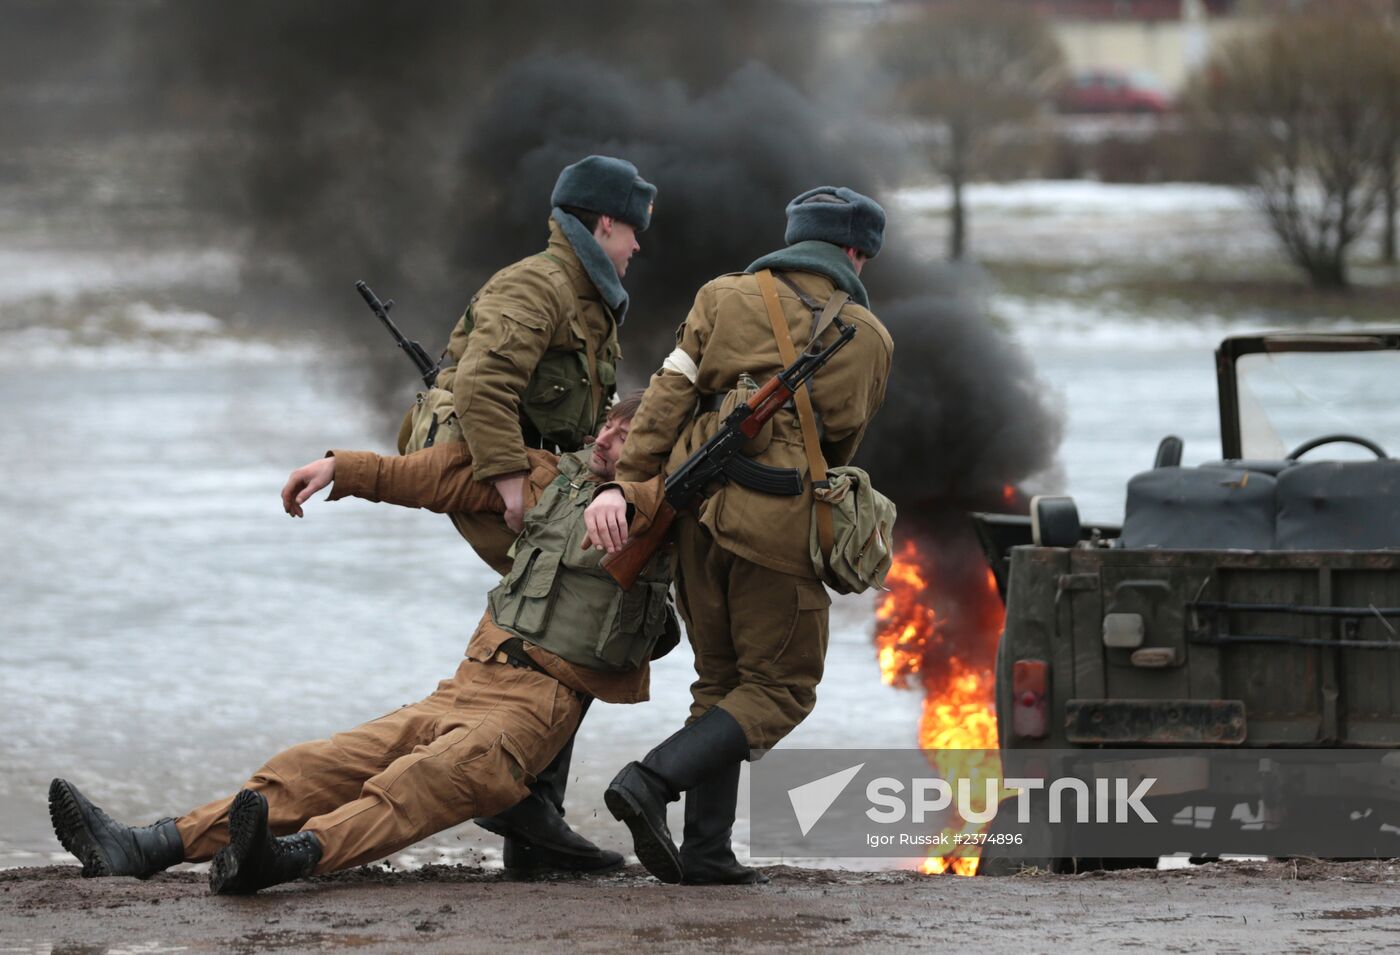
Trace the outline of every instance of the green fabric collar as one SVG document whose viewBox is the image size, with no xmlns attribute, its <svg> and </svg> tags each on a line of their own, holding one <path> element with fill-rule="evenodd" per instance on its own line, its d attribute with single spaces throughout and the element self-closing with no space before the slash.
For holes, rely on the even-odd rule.
<svg viewBox="0 0 1400 955">
<path fill-rule="evenodd" d="M 808 271 L 827 276 L 842 290 L 848 293 L 853 301 L 864 307 L 869 308 L 868 295 L 845 252 L 837 246 L 827 242 L 807 239 L 761 257 L 746 268 L 744 272 L 752 274 L 765 269 Z"/>
<path fill-rule="evenodd" d="M 585 271 L 614 315 L 619 326 L 623 323 L 629 303 L 628 295 L 621 283 L 615 267 L 592 234 L 577 218 L 556 207 L 551 212 L 552 219 L 558 223 L 565 237 L 573 249 Z"/>
</svg>

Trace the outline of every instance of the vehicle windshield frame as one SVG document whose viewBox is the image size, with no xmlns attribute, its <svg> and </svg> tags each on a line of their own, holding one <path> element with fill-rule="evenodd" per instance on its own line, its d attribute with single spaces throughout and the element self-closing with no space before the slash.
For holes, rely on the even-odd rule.
<svg viewBox="0 0 1400 955">
<path fill-rule="evenodd" d="M 1243 430 L 1240 415 L 1238 360 L 1244 356 L 1264 353 L 1311 352 L 1351 352 L 1400 351 L 1400 330 L 1387 329 L 1374 331 L 1351 331 L 1304 333 L 1274 333 L 1226 338 L 1216 352 L 1216 362 L 1222 453 L 1224 460 L 1242 459 Z"/>
</svg>

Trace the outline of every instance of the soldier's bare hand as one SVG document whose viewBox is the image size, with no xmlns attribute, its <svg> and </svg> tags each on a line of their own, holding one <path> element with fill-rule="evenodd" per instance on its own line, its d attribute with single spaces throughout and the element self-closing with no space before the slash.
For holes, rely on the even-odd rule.
<svg viewBox="0 0 1400 955">
<path fill-rule="evenodd" d="M 586 509 L 584 517 L 587 531 L 582 547 L 586 550 L 593 547 L 604 550 L 609 554 L 615 553 L 624 546 L 628 538 L 627 503 L 623 494 L 619 489 L 611 488 L 600 493 Z"/>
<path fill-rule="evenodd" d="M 504 519 L 508 527 L 514 532 L 519 533 L 523 528 L 524 503 L 523 498 L 525 479 L 524 472 L 494 478 L 493 483 L 505 505 Z"/>
<path fill-rule="evenodd" d="M 332 456 L 319 459 L 293 471 L 282 491 L 282 500 L 285 512 L 294 517 L 304 517 L 302 507 L 313 495 L 333 482 L 336 464 L 336 458 Z"/>
</svg>

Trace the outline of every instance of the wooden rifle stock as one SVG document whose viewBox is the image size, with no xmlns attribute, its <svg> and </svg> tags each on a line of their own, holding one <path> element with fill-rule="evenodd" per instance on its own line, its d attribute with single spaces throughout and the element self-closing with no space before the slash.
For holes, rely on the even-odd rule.
<svg viewBox="0 0 1400 955">
<path fill-rule="evenodd" d="M 674 501 L 684 508 L 703 493 L 705 483 L 723 479 L 723 464 L 739 451 L 741 444 L 734 439 L 737 434 L 750 439 L 794 396 L 794 389 L 799 388 L 834 354 L 854 337 L 856 328 L 835 318 L 834 322 L 840 333 L 836 341 L 818 352 L 807 352 L 769 380 L 726 418 L 719 431 L 666 478 L 664 498 L 648 530 L 640 536 L 630 536 L 621 550 L 604 558 L 599 564 L 625 590 L 630 590 L 643 569 L 663 543 L 676 514 Z"/>
<path fill-rule="evenodd" d="M 676 515 L 675 509 L 663 499 L 651 524 L 644 534 L 629 537 L 622 549 L 603 558 L 601 565 L 624 590 L 630 590 L 643 569 L 664 542 Z"/>
<path fill-rule="evenodd" d="M 763 426 L 793 395 L 791 390 L 787 388 L 779 375 L 770 379 L 755 393 L 746 402 L 753 413 L 738 426 L 747 438 L 752 438 L 761 430 Z"/>
</svg>

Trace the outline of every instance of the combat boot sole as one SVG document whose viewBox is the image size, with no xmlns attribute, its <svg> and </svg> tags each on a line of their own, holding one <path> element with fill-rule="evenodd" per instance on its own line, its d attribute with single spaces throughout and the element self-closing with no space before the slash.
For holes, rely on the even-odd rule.
<svg viewBox="0 0 1400 955">
<path fill-rule="evenodd" d="M 144 827 L 133 827 L 117 823 L 65 779 L 53 779 L 49 792 L 49 814 L 56 836 L 65 849 L 81 862 L 83 877 L 131 876 L 146 879 L 184 860 L 184 849 L 173 819 L 164 819 Z"/>
<path fill-rule="evenodd" d="M 638 797 L 623 786 L 629 771 L 636 772 L 630 765 L 622 771 L 604 793 L 605 804 L 615 819 L 624 823 L 632 834 L 635 851 L 639 861 L 649 873 L 664 883 L 678 884 L 682 881 L 683 873 L 680 856 L 665 824 L 665 803 L 659 809 L 660 826 L 656 824 Z"/>
<path fill-rule="evenodd" d="M 87 818 L 71 785 L 62 779 L 53 779 L 49 792 L 49 813 L 55 834 L 64 849 L 79 860 L 82 865 L 81 874 L 83 878 L 107 877 L 114 874 L 111 866 L 100 849 L 97 839 L 90 830 Z"/>
<path fill-rule="evenodd" d="M 216 853 L 211 863 L 209 882 L 210 891 L 214 894 L 253 894 L 258 890 L 256 875 L 244 868 L 256 868 L 256 860 L 269 838 L 267 827 L 267 805 L 265 797 L 251 790 L 242 790 L 235 796 L 230 808 L 228 823 L 230 842 Z"/>
</svg>

